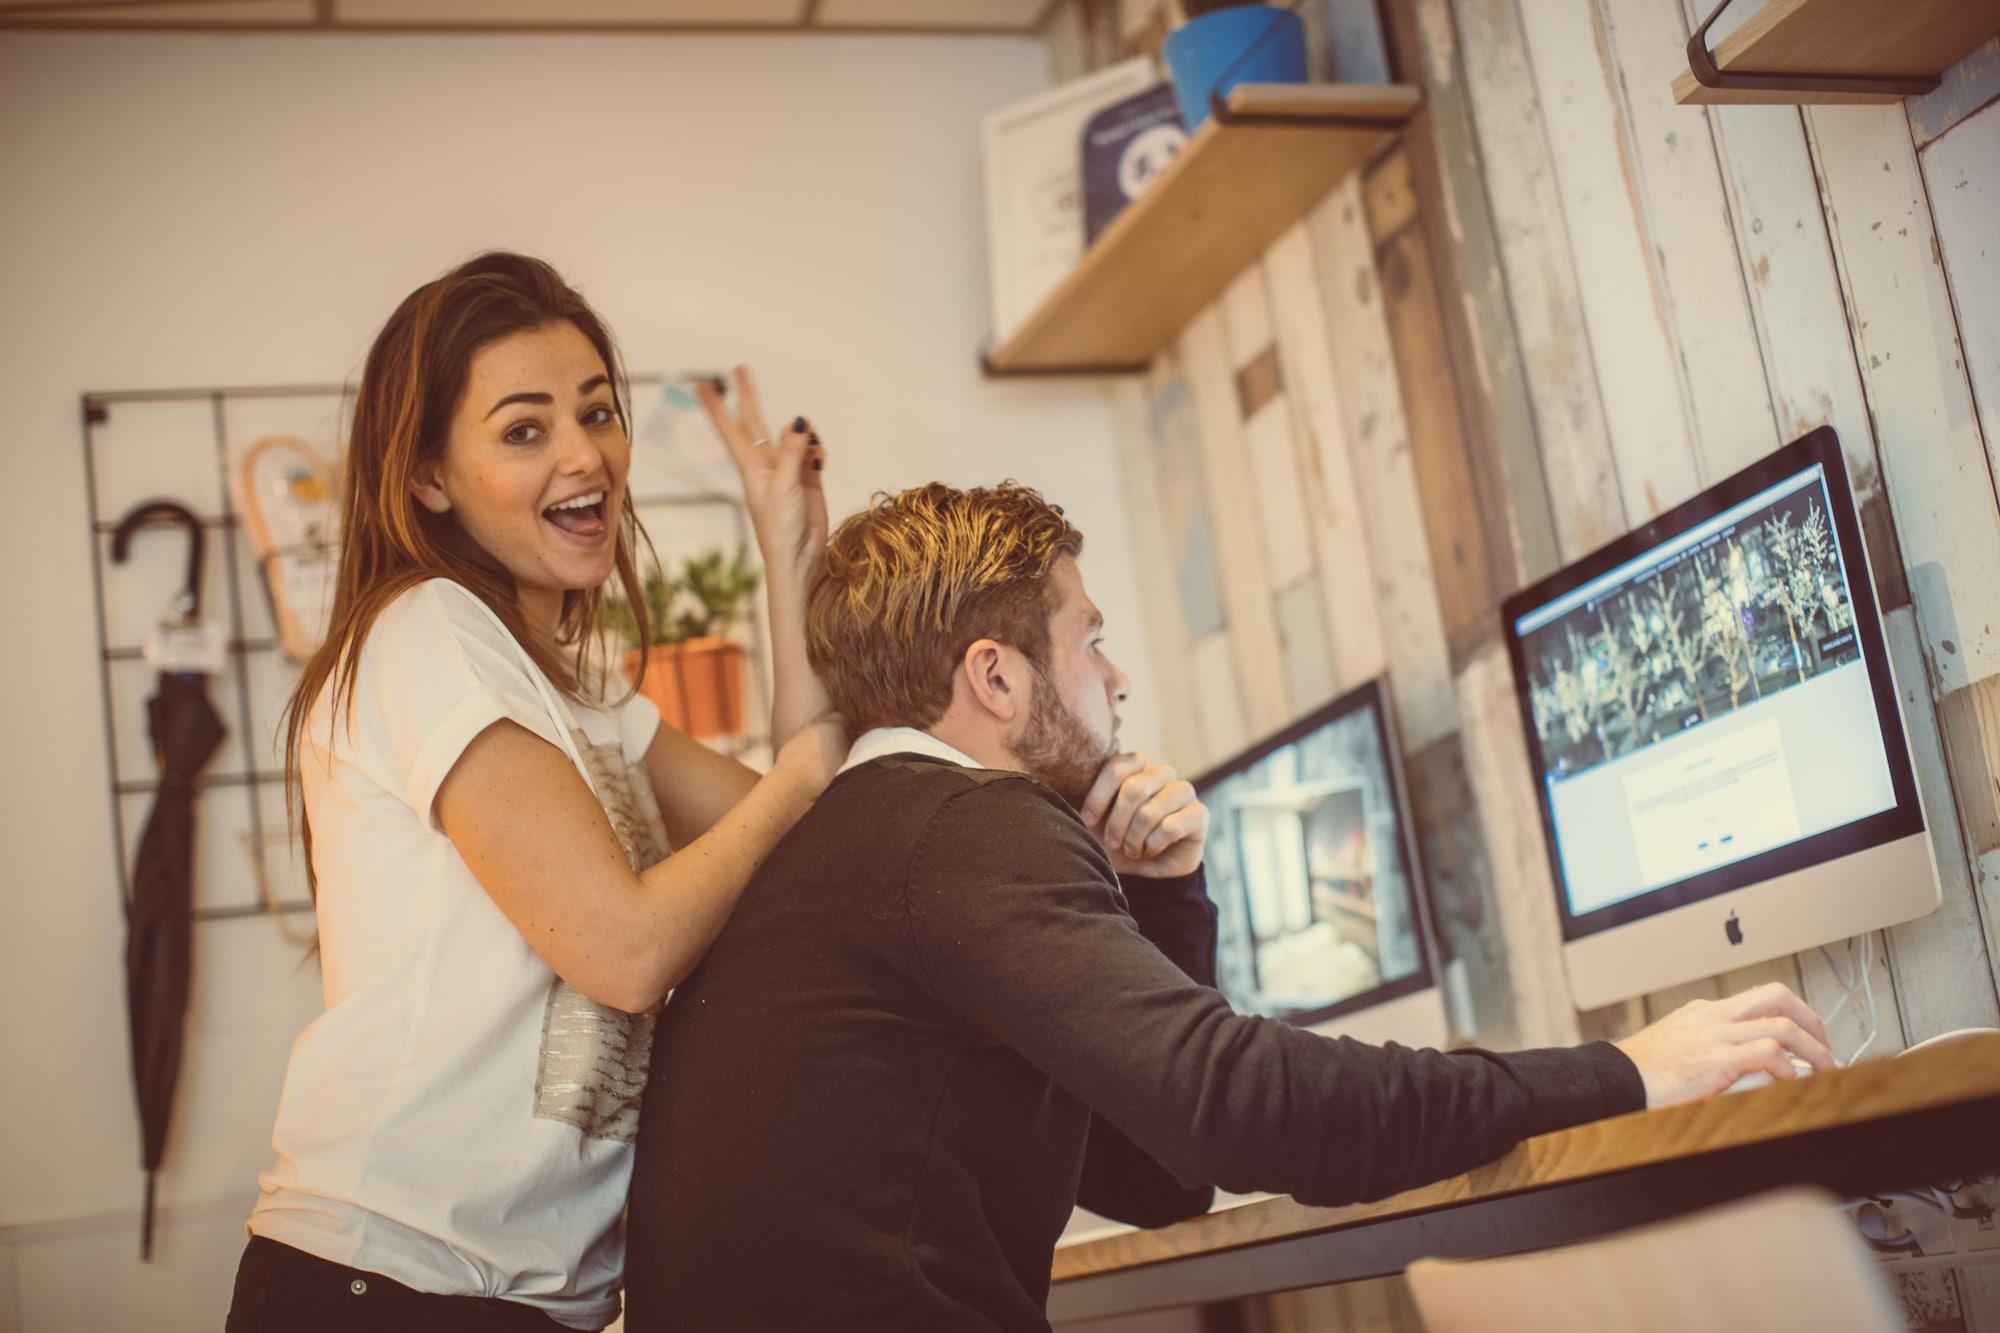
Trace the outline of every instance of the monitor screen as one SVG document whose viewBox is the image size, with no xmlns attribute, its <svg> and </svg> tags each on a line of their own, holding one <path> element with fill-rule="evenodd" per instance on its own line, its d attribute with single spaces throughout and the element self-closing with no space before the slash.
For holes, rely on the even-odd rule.
<svg viewBox="0 0 2000 1333">
<path fill-rule="evenodd" d="M 1837 440 L 1823 430 L 1771 456 L 1622 540 L 1508 601 L 1504 613 L 1567 939 L 1852 852 L 1921 828 L 1888 667 Z"/>
<path fill-rule="evenodd" d="M 1237 1010 L 1314 1023 L 1426 987 L 1431 976 L 1415 868 L 1384 691 L 1379 682 L 1368 682 L 1221 766 L 1195 783 L 1212 815 L 1206 863 L 1209 892 L 1218 906 L 1218 980 Z"/>
</svg>

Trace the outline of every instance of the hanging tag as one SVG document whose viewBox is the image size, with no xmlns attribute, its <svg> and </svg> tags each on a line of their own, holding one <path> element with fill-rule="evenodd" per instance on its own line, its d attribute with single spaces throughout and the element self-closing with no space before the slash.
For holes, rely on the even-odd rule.
<svg viewBox="0 0 2000 1333">
<path fill-rule="evenodd" d="M 228 643 L 225 628 L 220 622 L 163 620 L 159 622 L 143 646 L 144 659 L 159 672 L 197 672 L 219 674 L 226 667 Z"/>
</svg>

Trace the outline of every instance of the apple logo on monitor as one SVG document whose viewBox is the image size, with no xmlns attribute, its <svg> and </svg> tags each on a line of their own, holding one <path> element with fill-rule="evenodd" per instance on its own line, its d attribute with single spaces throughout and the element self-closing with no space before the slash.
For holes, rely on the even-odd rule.
<svg viewBox="0 0 2000 1333">
<path fill-rule="evenodd" d="M 1725 933 L 1729 943 L 1733 946 L 1743 943 L 1743 933 L 1737 915 L 1732 911 L 1725 923 Z"/>
</svg>

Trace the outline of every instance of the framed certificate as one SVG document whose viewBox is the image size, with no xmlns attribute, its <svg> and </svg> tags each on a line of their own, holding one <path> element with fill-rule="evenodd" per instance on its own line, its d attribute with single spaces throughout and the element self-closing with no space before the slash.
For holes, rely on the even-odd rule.
<svg viewBox="0 0 2000 1333">
<path fill-rule="evenodd" d="M 994 338 L 1003 343 L 1078 261 L 1086 243 L 1081 159 L 1083 129 L 1097 111 L 1153 86 L 1160 78 L 1151 59 L 1139 56 L 988 115 L 984 127 L 989 256 Z"/>
</svg>

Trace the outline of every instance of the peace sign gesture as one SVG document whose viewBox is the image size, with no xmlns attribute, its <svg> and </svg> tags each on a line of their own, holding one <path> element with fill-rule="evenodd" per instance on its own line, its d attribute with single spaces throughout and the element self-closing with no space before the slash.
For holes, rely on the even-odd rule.
<svg viewBox="0 0 2000 1333">
<path fill-rule="evenodd" d="M 728 450 L 741 478 L 746 506 L 768 569 L 783 567 L 807 583 L 825 548 L 830 524 L 821 479 L 825 453 L 818 436 L 804 417 L 794 418 L 774 440 L 765 420 L 753 379 L 746 365 L 733 369 L 738 411 L 732 415 L 715 381 L 697 381 L 695 392 Z"/>
</svg>

